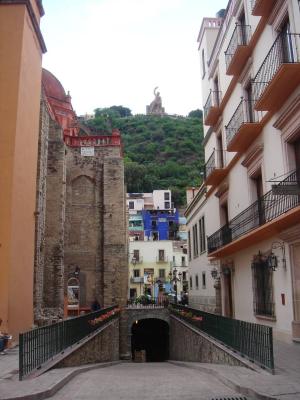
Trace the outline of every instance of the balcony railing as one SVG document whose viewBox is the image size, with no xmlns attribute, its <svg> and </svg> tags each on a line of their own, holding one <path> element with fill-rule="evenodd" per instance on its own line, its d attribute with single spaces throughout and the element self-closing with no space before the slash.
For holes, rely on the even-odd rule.
<svg viewBox="0 0 300 400">
<path fill-rule="evenodd" d="M 254 111 L 254 106 L 255 102 L 251 100 L 242 99 L 229 122 L 225 127 L 226 131 L 227 150 L 232 151 L 236 151 L 240 150 L 245 147 L 249 144 L 256 138 L 257 134 L 261 131 L 262 127 L 258 124 L 261 118 L 261 112 Z M 241 142 L 236 144 L 237 145 L 232 147 L 233 142 Z"/>
<path fill-rule="evenodd" d="M 297 51 L 296 41 L 300 39 L 300 34 L 283 32 L 278 35 L 257 73 L 253 81 L 253 89 L 254 99 L 256 100 L 255 109 L 257 110 L 268 111 L 273 108 L 277 103 L 277 107 L 281 106 L 291 92 L 295 89 L 297 84 L 299 81 L 300 69 L 299 64 L 300 60 Z M 276 91 L 268 92 L 271 87 L 272 82 Z M 278 80 L 274 81 L 277 76 Z"/>
<path fill-rule="evenodd" d="M 144 277 L 131 277 L 130 279 L 130 283 L 144 283 Z"/>
<path fill-rule="evenodd" d="M 204 121 L 205 125 L 210 125 L 208 126 L 214 125 L 217 121 L 220 114 L 220 109 L 219 109 L 221 98 L 222 95 L 220 91 L 213 91 L 211 90 L 204 107 Z"/>
<path fill-rule="evenodd" d="M 166 263 L 168 262 L 168 258 L 167 256 L 161 257 L 163 256 L 157 256 L 156 258 L 156 262 L 159 263 Z"/>
<path fill-rule="evenodd" d="M 116 146 L 120 146 L 121 144 L 121 140 L 120 136 L 107 135 L 99 136 L 84 136 L 80 137 L 70 136 L 65 135 L 64 139 L 66 144 L 69 146 L 74 147 L 97 147 Z"/>
<path fill-rule="evenodd" d="M 204 166 L 204 179 L 206 182 L 209 178 L 216 170 L 225 168 L 224 167 L 225 154 L 224 150 L 220 150 L 214 149 L 213 152 Z"/>
<path fill-rule="evenodd" d="M 127 300 L 127 308 L 131 309 L 148 308 L 152 309 L 153 308 L 167 308 L 169 305 L 169 300 L 167 296 L 157 297 L 153 297 L 145 295 L 143 295 L 137 298 L 131 298 Z"/>
<path fill-rule="evenodd" d="M 242 69 L 243 65 L 247 58 L 249 54 L 248 55 L 249 50 L 244 47 L 249 45 L 251 34 L 251 28 L 249 25 L 245 25 L 237 24 L 234 30 L 232 35 L 228 46 L 225 52 L 226 70 L 228 75 L 233 75 L 237 72 L 235 67 L 238 67 L 238 69 Z"/>
<path fill-rule="evenodd" d="M 292 195 L 282 195 L 274 194 L 272 190 L 261 197 L 246 209 L 235 217 L 212 235 L 208 237 L 208 253 L 211 253 L 232 242 L 249 232 L 273 220 L 288 211 L 300 205 L 300 197 L 298 194 Z M 299 183 L 297 172 L 295 171 L 279 184 L 279 186 L 285 186 L 288 182 L 295 181 Z"/>
<path fill-rule="evenodd" d="M 142 264 L 143 262 L 143 257 L 141 256 L 137 257 L 139 258 L 134 257 L 130 260 L 131 264 L 135 265 L 136 264 Z"/>
</svg>

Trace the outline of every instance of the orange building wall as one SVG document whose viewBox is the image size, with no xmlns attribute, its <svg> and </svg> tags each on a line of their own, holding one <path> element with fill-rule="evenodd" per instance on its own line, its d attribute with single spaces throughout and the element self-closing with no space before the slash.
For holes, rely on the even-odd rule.
<svg viewBox="0 0 300 400">
<path fill-rule="evenodd" d="M 18 332 L 31 328 L 33 321 L 33 284 L 35 208 L 37 155 L 39 124 L 39 106 L 41 86 L 41 69 L 42 53 L 34 31 L 25 5 L 0 5 L 0 163 L 0 316 L 4 322 L 3 328 L 13 334 L 16 341 Z"/>
</svg>

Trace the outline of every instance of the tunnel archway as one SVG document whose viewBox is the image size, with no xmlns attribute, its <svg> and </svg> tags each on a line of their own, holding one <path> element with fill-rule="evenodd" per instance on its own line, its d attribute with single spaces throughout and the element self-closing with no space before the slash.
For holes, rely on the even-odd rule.
<svg viewBox="0 0 300 400">
<path fill-rule="evenodd" d="M 132 326 L 131 333 L 131 341 L 132 359 L 135 360 L 136 352 L 145 351 L 145 361 L 150 362 L 159 362 L 166 361 L 169 356 L 169 325 L 167 322 L 160 319 L 152 318 L 148 318 L 135 321 Z"/>
</svg>

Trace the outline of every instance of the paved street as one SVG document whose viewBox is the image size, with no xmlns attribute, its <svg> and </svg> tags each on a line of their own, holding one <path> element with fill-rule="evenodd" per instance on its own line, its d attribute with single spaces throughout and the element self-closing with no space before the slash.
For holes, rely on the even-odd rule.
<svg viewBox="0 0 300 400">
<path fill-rule="evenodd" d="M 124 363 L 115 366 L 99 370 L 95 370 L 79 375 L 68 384 L 54 396 L 50 400 L 68 400 L 72 399 L 89 400 L 103 399 L 108 400 L 139 400 L 143 399 L 152 400 L 174 400 L 178 399 L 183 400 L 210 400 L 216 398 L 223 398 L 235 395 L 239 397 L 241 396 L 235 393 L 211 375 L 191 369 L 177 366 L 167 363 Z"/>
<path fill-rule="evenodd" d="M 300 344 L 279 342 L 275 340 L 274 345 L 276 375 L 271 375 L 265 372 L 258 373 L 242 367 L 232 367 L 223 365 L 179 362 L 175 365 L 168 363 L 153 363 L 139 364 L 123 363 L 111 366 L 97 364 L 72 368 L 54 369 L 35 379 L 30 379 L 20 382 L 18 380 L 18 348 L 8 350 L 6 355 L 0 357 L 0 400 L 6 399 L 43 399 L 52 393 L 57 393 L 50 399 L 79 399 L 83 400 L 106 399 L 166 399 L 191 399 L 206 400 L 219 399 L 233 394 L 229 387 L 236 388 L 246 394 L 250 394 L 254 397 L 254 392 L 266 397 L 259 398 L 274 398 L 282 400 L 300 400 Z M 243 397 L 240 393 L 236 398 Z M 252 399 L 249 395 L 246 399 Z"/>
</svg>

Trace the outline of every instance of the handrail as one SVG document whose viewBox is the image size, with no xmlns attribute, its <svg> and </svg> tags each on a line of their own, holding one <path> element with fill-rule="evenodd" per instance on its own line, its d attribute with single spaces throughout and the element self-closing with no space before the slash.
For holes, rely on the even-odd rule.
<svg viewBox="0 0 300 400">
<path fill-rule="evenodd" d="M 110 307 L 73 318 L 64 320 L 60 322 L 42 327 L 23 333 L 19 334 L 19 380 L 34 370 L 41 368 L 42 365 L 57 355 L 99 329 L 112 319 L 116 318 L 119 314 L 119 307 L 115 305 Z"/>
<path fill-rule="evenodd" d="M 270 369 L 273 373 L 274 368 L 273 341 L 272 327 L 244 321 L 210 313 L 184 306 L 172 304 L 169 311 L 174 315 L 194 326 L 197 329 L 206 333 L 222 343 L 228 346 L 242 355 L 247 357 L 251 361 L 264 368 Z"/>
<path fill-rule="evenodd" d="M 247 208 L 236 216 L 217 231 L 208 237 L 208 253 L 211 253 L 232 242 L 254 229 L 261 226 L 297 206 L 300 205 L 300 196 L 296 194 L 286 195 L 277 194 L 270 190 L 253 203 Z M 297 173 L 295 171 L 280 183 L 284 185 L 293 178 L 295 182 L 295 178 L 298 183 L 299 181 Z"/>
<path fill-rule="evenodd" d="M 248 45 L 250 40 L 251 34 L 251 26 L 249 25 L 239 24 L 237 23 L 232 35 L 225 53 L 226 69 L 228 70 L 230 64 L 239 46 L 244 46 Z"/>
<path fill-rule="evenodd" d="M 280 67 L 284 63 L 299 63 L 300 61 L 298 53 L 297 54 L 296 38 L 300 39 L 300 33 L 291 33 L 281 32 L 277 37 L 266 56 L 253 80 L 253 88 L 254 98 L 258 101 L 262 95 L 269 83 L 275 75 Z"/>
<path fill-rule="evenodd" d="M 225 127 L 226 133 L 226 141 L 228 146 L 240 128 L 244 123 L 252 123 L 259 122 L 261 118 L 261 113 L 254 110 L 255 100 L 242 99 L 234 112 L 229 122 Z"/>
</svg>

